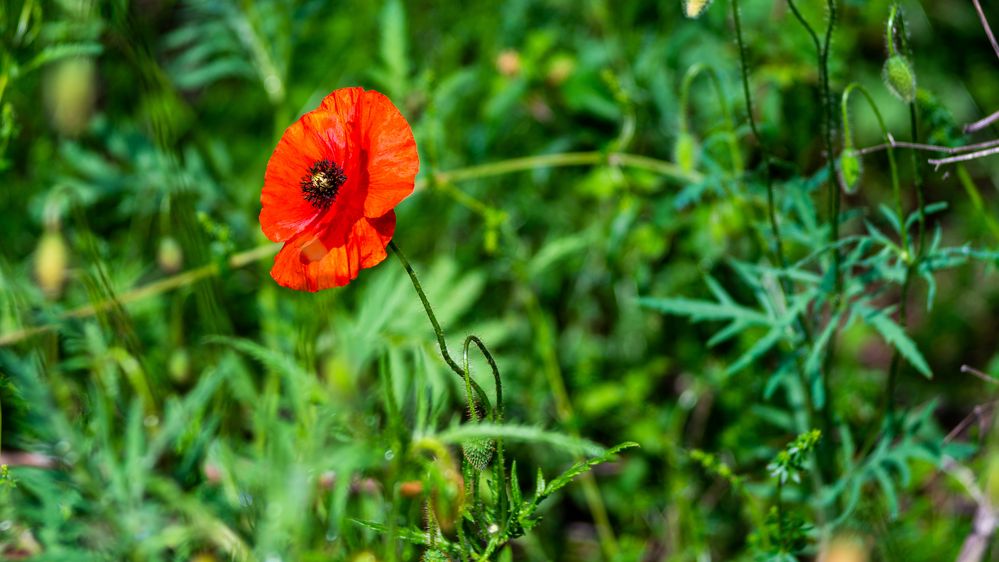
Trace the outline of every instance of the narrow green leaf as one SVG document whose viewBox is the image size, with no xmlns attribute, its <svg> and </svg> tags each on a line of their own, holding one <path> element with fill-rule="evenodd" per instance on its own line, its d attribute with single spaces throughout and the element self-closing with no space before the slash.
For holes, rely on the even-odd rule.
<svg viewBox="0 0 999 562">
<path fill-rule="evenodd" d="M 888 317 L 884 311 L 874 311 L 863 306 L 857 310 L 869 324 L 891 345 L 896 348 L 906 360 L 922 374 L 928 378 L 932 378 L 932 371 L 923 356 L 919 351 L 915 344 L 900 326 Z"/>
<path fill-rule="evenodd" d="M 720 304 L 711 302 L 681 298 L 663 298 L 643 297 L 638 300 L 640 305 L 663 313 L 681 316 L 688 316 L 695 322 L 718 320 L 740 319 L 751 324 L 768 324 L 769 322 L 766 316 L 754 310 L 732 304 Z"/>
<path fill-rule="evenodd" d="M 535 501 L 535 502 L 548 496 L 570 483 L 575 477 L 590 470 L 595 466 L 608 461 L 615 457 L 617 453 L 624 449 L 640 446 L 634 442 L 624 442 L 609 449 L 603 455 L 578 462 L 550 482 L 545 487 L 543 492 Z"/>
<path fill-rule="evenodd" d="M 591 441 L 544 429 L 534 426 L 498 423 L 482 422 L 474 424 L 455 425 L 432 436 L 445 443 L 461 443 L 476 439 L 506 439 L 523 442 L 546 445 L 559 449 L 572 454 L 580 454 L 600 455 L 605 453 L 605 449 L 599 445 Z"/>
</svg>

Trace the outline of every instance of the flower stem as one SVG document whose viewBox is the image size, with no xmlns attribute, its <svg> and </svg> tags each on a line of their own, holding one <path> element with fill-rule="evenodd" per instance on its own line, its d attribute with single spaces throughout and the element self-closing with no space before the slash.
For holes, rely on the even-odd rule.
<svg viewBox="0 0 999 562">
<path fill-rule="evenodd" d="M 473 380 L 466 377 L 466 372 L 449 354 L 446 343 L 444 333 L 438 321 L 430 303 L 414 269 L 393 239 L 387 246 L 397 257 L 408 274 L 415 289 L 422 303 L 434 330 L 442 357 L 453 372 L 459 376 L 462 380 L 473 387 L 479 398 L 488 410 L 490 402 L 483 389 Z"/>
</svg>

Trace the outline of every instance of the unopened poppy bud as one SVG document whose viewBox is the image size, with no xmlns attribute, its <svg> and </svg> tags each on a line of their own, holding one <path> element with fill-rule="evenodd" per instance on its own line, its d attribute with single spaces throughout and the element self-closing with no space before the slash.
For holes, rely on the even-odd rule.
<svg viewBox="0 0 999 562">
<path fill-rule="evenodd" d="M 843 190 L 848 194 L 853 194 L 857 191 L 862 173 L 862 161 L 861 156 L 857 150 L 851 147 L 847 147 L 840 156 L 838 170 L 841 183 Z"/>
<path fill-rule="evenodd" d="M 696 19 L 702 15 L 710 4 L 710 0 L 684 0 L 683 5 L 684 9 L 684 13 L 687 18 Z"/>
<path fill-rule="evenodd" d="M 479 439 L 470 439 L 462 444 L 462 453 L 466 460 L 477 470 L 482 471 L 488 467 L 492 459 L 495 445 L 492 439 L 477 438 Z"/>
<path fill-rule="evenodd" d="M 505 76 L 512 77 L 520 73 L 521 65 L 520 55 L 514 50 L 503 50 L 498 56 L 496 60 L 496 66 L 499 72 Z"/>
<path fill-rule="evenodd" d="M 66 244 L 60 231 L 50 228 L 45 231 L 40 240 L 36 251 L 35 266 L 35 274 L 40 287 L 48 298 L 57 298 L 61 293 L 67 277 L 68 267 L 68 252 Z"/>
<path fill-rule="evenodd" d="M 331 471 L 326 471 L 321 474 L 318 481 L 320 488 L 327 490 L 332 489 L 336 481 L 336 474 Z"/>
<path fill-rule="evenodd" d="M 77 136 L 85 130 L 91 116 L 95 99 L 96 67 L 94 60 L 90 56 L 61 59 L 51 68 L 46 77 L 44 101 L 53 126 L 61 133 L 68 136 Z"/>
<path fill-rule="evenodd" d="M 869 562 L 868 549 L 861 539 L 857 537 L 847 536 L 842 536 L 834 538 L 822 548 L 818 558 L 818 562 Z"/>
<path fill-rule="evenodd" d="M 206 462 L 203 466 L 203 472 L 206 482 L 213 484 L 218 484 L 222 478 L 222 473 L 219 467 L 214 464 Z"/>
<path fill-rule="evenodd" d="M 172 380 L 178 383 L 183 383 L 187 381 L 190 373 L 190 357 L 186 349 L 182 348 L 177 348 L 170 356 L 168 363 L 168 372 Z"/>
<path fill-rule="evenodd" d="M 360 552 L 356 554 L 351 558 L 351 562 L 377 562 L 378 558 L 371 552 L 366 550 Z"/>
<path fill-rule="evenodd" d="M 421 495 L 423 491 L 423 483 L 418 480 L 402 482 L 399 486 L 400 494 L 404 497 L 412 498 Z"/>
<path fill-rule="evenodd" d="M 575 66 L 575 62 L 570 56 L 562 54 L 554 56 L 549 63 L 546 77 L 549 83 L 556 85 L 562 84 L 572 73 Z"/>
<path fill-rule="evenodd" d="M 180 270 L 183 264 L 183 254 L 182 249 L 177 241 L 173 237 L 167 236 L 160 240 L 157 256 L 157 263 L 162 270 L 167 273 L 175 273 Z"/>
<path fill-rule="evenodd" d="M 691 133 L 681 131 L 674 146 L 674 160 L 681 169 L 686 172 L 690 172 L 694 170 L 698 161 L 699 147 L 696 139 Z"/>
<path fill-rule="evenodd" d="M 916 78 L 914 70 L 908 60 L 904 57 L 900 55 L 893 55 L 886 60 L 883 69 L 882 76 L 883 80 L 890 91 L 897 97 L 906 103 L 910 103 L 914 101 L 916 96 Z"/>
</svg>

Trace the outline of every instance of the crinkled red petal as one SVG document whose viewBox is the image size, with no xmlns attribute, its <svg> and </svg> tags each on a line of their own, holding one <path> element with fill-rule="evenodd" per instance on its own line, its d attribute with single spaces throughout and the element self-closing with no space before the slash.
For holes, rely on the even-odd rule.
<svg viewBox="0 0 999 562">
<path fill-rule="evenodd" d="M 313 292 L 320 290 L 345 285 L 355 278 L 361 269 L 371 267 L 381 262 L 387 255 L 385 249 L 394 232 L 396 219 L 394 211 L 390 211 L 381 217 L 372 219 L 363 217 L 354 224 L 344 244 L 336 247 L 325 246 L 321 233 L 305 232 L 288 241 L 277 255 L 270 274 L 280 285 L 293 289 Z"/>
</svg>

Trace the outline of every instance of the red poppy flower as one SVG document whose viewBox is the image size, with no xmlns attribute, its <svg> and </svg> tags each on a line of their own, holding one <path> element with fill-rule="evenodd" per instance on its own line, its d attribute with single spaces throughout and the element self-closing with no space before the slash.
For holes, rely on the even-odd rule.
<svg viewBox="0 0 999 562">
<path fill-rule="evenodd" d="M 319 107 L 304 115 L 284 131 L 267 165 L 261 199 L 260 221 L 263 232 L 271 241 L 283 243 L 270 274 L 280 285 L 294 289 L 312 291 L 345 285 L 357 276 L 359 270 L 377 265 L 386 257 L 385 249 L 394 232 L 396 219 L 393 207 L 413 191 L 419 162 L 414 136 L 406 120 L 388 98 L 377 92 L 354 87 L 335 90 L 325 98 Z"/>
</svg>

